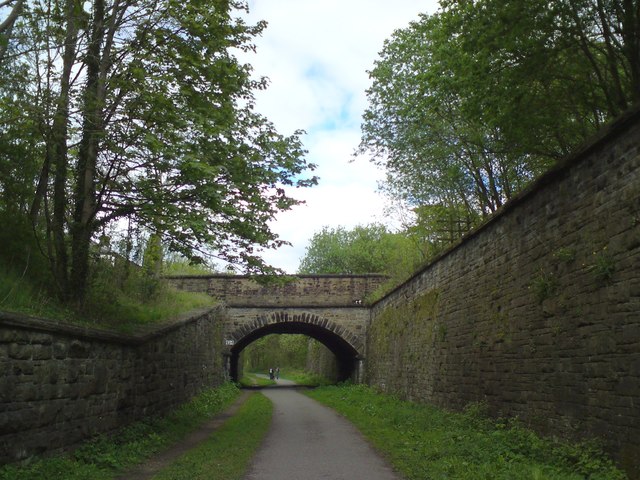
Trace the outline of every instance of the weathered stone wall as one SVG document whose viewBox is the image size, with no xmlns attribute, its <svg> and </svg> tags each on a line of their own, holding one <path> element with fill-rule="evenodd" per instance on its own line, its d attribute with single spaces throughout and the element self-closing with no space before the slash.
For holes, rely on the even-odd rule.
<svg viewBox="0 0 640 480">
<path fill-rule="evenodd" d="M 366 354 L 366 331 L 370 316 L 367 305 L 368 297 L 380 287 L 388 278 L 379 274 L 364 275 L 298 275 L 258 282 L 255 277 L 226 275 L 194 276 L 178 276 L 166 278 L 174 287 L 189 291 L 204 292 L 220 300 L 227 309 L 227 319 L 224 323 L 223 335 L 227 368 L 232 379 L 239 378 L 242 363 L 239 358 L 243 348 L 261 336 L 276 333 L 305 334 L 317 339 L 330 349 L 338 357 L 333 360 L 340 379 L 351 378 L 360 382 L 362 375 L 362 363 Z"/>
<path fill-rule="evenodd" d="M 220 308 L 191 315 L 144 336 L 128 336 L 71 326 L 0 312 L 0 452 L 0 463 L 10 462 L 40 453 L 62 450 L 94 434 L 107 432 L 148 415 L 159 414 L 186 401 L 205 387 L 219 385 L 223 380 L 221 323 L 224 312 Z"/>
<path fill-rule="evenodd" d="M 338 367 L 335 355 L 326 347 L 321 343 L 309 339 L 306 366 L 307 371 L 324 377 L 332 381 L 336 381 L 338 378 Z"/>
<path fill-rule="evenodd" d="M 238 307 L 228 307 L 227 312 L 227 320 L 224 324 L 224 333 L 225 343 L 230 346 L 241 340 L 245 336 L 252 333 L 255 329 L 270 325 L 281 324 L 285 326 L 289 323 L 304 323 L 322 328 L 329 335 L 336 335 L 348 342 L 361 355 L 365 355 L 366 333 L 366 328 L 370 318 L 369 309 L 364 307 L 332 308 L 323 307 L 313 308 L 283 308 L 279 309 L 251 307 L 242 308 Z M 301 333 L 294 328 L 289 333 Z"/>
<path fill-rule="evenodd" d="M 573 437 L 596 437 L 604 441 L 634 478 L 640 475 L 640 343 L 640 113 L 636 112 L 616 123 L 608 131 L 515 199 L 498 215 L 372 307 L 366 368 L 366 381 L 386 391 L 449 408 L 460 408 L 471 402 L 486 402 L 493 415 L 514 416 L 543 433 Z"/>
<path fill-rule="evenodd" d="M 172 285 L 183 290 L 205 292 L 214 297 L 223 300 L 227 306 L 248 307 L 252 306 L 265 307 L 269 306 L 302 307 L 328 306 L 345 307 L 362 304 L 366 297 L 380 286 L 386 277 L 379 275 L 320 275 L 310 276 L 300 275 L 287 277 L 289 281 L 263 284 L 248 276 L 213 275 L 209 276 L 184 276 L 167 278 Z"/>
</svg>

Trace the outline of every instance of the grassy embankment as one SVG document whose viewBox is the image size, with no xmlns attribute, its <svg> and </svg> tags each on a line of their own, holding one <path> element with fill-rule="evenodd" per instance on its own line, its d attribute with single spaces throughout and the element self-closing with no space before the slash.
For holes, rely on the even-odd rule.
<svg viewBox="0 0 640 480">
<path fill-rule="evenodd" d="M 130 272 L 125 276 L 111 269 L 107 269 L 95 275 L 87 298 L 82 308 L 71 308 L 60 303 L 52 293 L 46 283 L 41 283 L 10 269 L 3 268 L 0 264 L 0 310 L 40 317 L 59 322 L 76 324 L 118 331 L 124 333 L 131 333 L 149 326 L 163 323 L 191 310 L 215 305 L 215 300 L 206 294 L 178 291 L 157 280 L 146 278 L 139 272 Z"/>
<path fill-rule="evenodd" d="M 253 394 L 241 408 L 238 413 L 226 422 L 212 437 L 184 455 L 167 468 L 154 477 L 153 480 L 238 480 L 243 477 L 250 461 L 265 436 L 270 425 L 272 410 L 272 404 L 266 397 L 260 394 Z"/>
<path fill-rule="evenodd" d="M 394 467 L 409 480 L 440 479 L 473 480 L 622 480 L 627 477 L 614 467 L 613 463 L 595 447 L 586 444 L 576 445 L 542 438 L 512 421 L 492 421 L 483 416 L 479 407 L 469 408 L 465 413 L 453 413 L 425 405 L 402 401 L 390 396 L 377 394 L 372 389 L 362 386 L 335 386 L 319 388 L 308 392 L 309 396 L 333 408 L 353 422 L 370 441 L 387 457 Z"/>
<path fill-rule="evenodd" d="M 169 415 L 135 423 L 110 436 L 101 436 L 82 445 L 71 454 L 33 460 L 27 465 L 9 465 L 0 468 L 0 480 L 112 480 L 123 472 L 182 439 L 204 422 L 225 409 L 237 398 L 239 391 L 232 383 L 215 389 L 207 390 Z M 178 460 L 179 467 L 171 466 L 159 475 L 158 479 L 170 478 L 176 480 L 180 478 L 198 479 L 203 477 L 197 471 L 208 468 L 208 480 L 228 480 L 239 478 L 267 430 L 271 416 L 271 403 L 263 395 L 255 394 L 246 401 L 237 414 L 229 420 L 207 441 Z M 184 472 L 186 476 L 176 473 L 176 468 Z M 250 430 L 253 435 L 245 435 Z"/>
</svg>

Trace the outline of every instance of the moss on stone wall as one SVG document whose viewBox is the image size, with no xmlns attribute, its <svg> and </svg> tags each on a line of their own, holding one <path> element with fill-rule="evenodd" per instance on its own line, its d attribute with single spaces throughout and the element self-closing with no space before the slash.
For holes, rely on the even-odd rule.
<svg viewBox="0 0 640 480">
<path fill-rule="evenodd" d="M 444 327 L 436 322 L 440 292 L 436 289 L 432 289 L 419 295 L 412 300 L 398 306 L 394 305 L 387 306 L 377 317 L 375 322 L 371 326 L 369 332 L 370 341 L 368 355 L 386 355 L 395 350 L 403 350 L 406 343 L 411 339 L 425 345 L 430 344 L 434 339 L 434 331 Z"/>
<path fill-rule="evenodd" d="M 474 402 L 486 402 L 489 413 L 498 416 L 515 416 L 543 433 L 576 438 L 597 437 L 623 461 L 628 450 L 636 455 L 633 468 L 640 473 L 640 414 L 629 406 L 640 393 L 640 268 L 640 111 L 636 112 L 633 123 L 620 123 L 610 138 L 602 137 L 531 187 L 525 194 L 511 202 L 496 216 L 372 306 L 367 342 L 366 380 L 370 384 L 401 397 L 456 409 Z"/>
</svg>

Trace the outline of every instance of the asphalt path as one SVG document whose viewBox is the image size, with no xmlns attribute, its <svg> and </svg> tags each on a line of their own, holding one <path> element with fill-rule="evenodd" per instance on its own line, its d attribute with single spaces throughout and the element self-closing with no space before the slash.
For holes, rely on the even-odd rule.
<svg viewBox="0 0 640 480">
<path fill-rule="evenodd" d="M 307 397 L 292 387 L 295 383 L 280 379 L 277 386 L 262 389 L 262 393 L 273 402 L 273 415 L 272 424 L 262 445 L 254 457 L 244 480 L 402 480 L 367 442 L 352 424 L 332 410 Z"/>
</svg>

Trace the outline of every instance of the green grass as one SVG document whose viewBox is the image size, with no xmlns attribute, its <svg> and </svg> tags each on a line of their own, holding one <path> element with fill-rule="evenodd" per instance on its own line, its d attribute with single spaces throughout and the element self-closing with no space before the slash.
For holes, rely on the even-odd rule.
<svg viewBox="0 0 640 480">
<path fill-rule="evenodd" d="M 110 436 L 101 436 L 80 446 L 73 454 L 33 460 L 27 465 L 9 465 L 0 468 L 0 480 L 104 480 L 114 478 L 118 473 L 143 461 L 152 455 L 179 441 L 205 421 L 227 408 L 237 397 L 239 390 L 232 384 L 226 384 L 218 388 L 206 390 L 167 416 L 152 418 L 131 425 Z"/>
<path fill-rule="evenodd" d="M 47 289 L 12 270 L 0 268 L 0 310 L 25 314 L 60 322 L 113 330 L 124 333 L 133 333 L 155 325 L 161 324 L 189 311 L 214 305 L 216 300 L 204 293 L 179 291 L 157 281 L 151 281 L 139 273 L 130 273 L 125 280 L 114 269 L 106 269 L 95 276 L 85 304 L 82 309 L 74 309 L 62 304 Z"/>
<path fill-rule="evenodd" d="M 63 306 L 41 285 L 32 282 L 21 273 L 11 269 L 3 268 L 0 264 L 0 310 L 22 313 L 27 315 L 43 317 L 58 320 L 70 322 L 74 319 L 75 313 L 70 309 Z"/>
<path fill-rule="evenodd" d="M 256 386 L 268 386 L 276 384 L 275 380 L 271 380 L 271 379 L 259 376 L 254 372 L 250 372 L 245 374 L 239 381 L 240 385 L 245 387 Z"/>
<path fill-rule="evenodd" d="M 325 386 L 334 383 L 325 377 L 315 374 L 300 370 L 286 370 L 285 372 L 281 371 L 280 378 L 281 378 L 293 381 L 298 385 L 307 386 Z"/>
<path fill-rule="evenodd" d="M 153 480 L 234 480 L 242 478 L 255 452 L 260 445 L 270 425 L 272 410 L 272 404 L 263 394 L 253 394 L 240 409 L 236 415 L 231 418 L 207 440 L 181 457 L 168 467 L 153 477 Z"/>
<path fill-rule="evenodd" d="M 164 286 L 162 294 L 147 300 L 141 300 L 121 292 L 115 295 L 111 302 L 103 301 L 90 302 L 86 311 L 93 312 L 89 324 L 126 333 L 133 333 L 150 326 L 160 325 L 188 311 L 215 305 L 215 299 L 204 293 L 180 291 Z"/>
<path fill-rule="evenodd" d="M 470 408 L 464 413 L 453 413 L 425 405 L 402 401 L 390 396 L 378 394 L 367 386 L 325 386 L 306 393 L 310 396 L 333 408 L 351 420 L 407 479 L 424 480 L 449 479 L 466 480 L 622 480 L 627 477 L 614 467 L 613 463 L 595 447 L 587 445 L 573 445 L 540 437 L 514 422 L 492 421 L 484 417 L 477 406 Z"/>
</svg>

